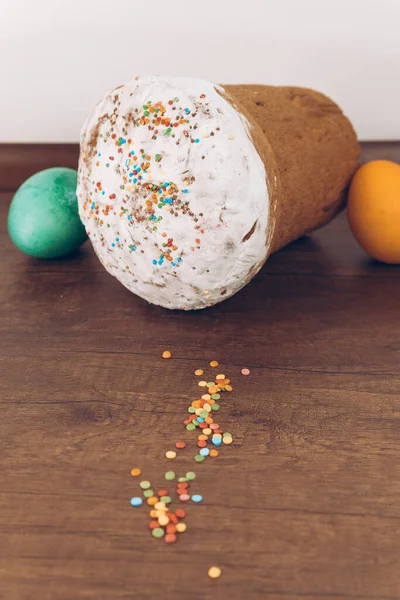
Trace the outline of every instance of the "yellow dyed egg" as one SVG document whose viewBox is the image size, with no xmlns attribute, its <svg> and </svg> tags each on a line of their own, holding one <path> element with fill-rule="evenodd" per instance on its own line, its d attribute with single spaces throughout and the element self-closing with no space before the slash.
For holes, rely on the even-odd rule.
<svg viewBox="0 0 400 600">
<path fill-rule="evenodd" d="M 353 233 L 360 246 L 373 258 L 386 263 L 400 264 L 400 165 L 390 161 L 382 160 L 375 160 L 361 166 L 355 175 L 351 183 L 349 192 L 347 213 L 350 226 Z"/>
</svg>

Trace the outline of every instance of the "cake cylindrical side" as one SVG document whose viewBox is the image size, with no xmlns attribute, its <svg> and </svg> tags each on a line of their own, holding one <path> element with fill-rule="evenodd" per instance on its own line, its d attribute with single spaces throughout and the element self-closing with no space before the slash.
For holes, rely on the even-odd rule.
<svg viewBox="0 0 400 600">
<path fill-rule="evenodd" d="M 275 165 L 273 175 L 270 165 L 266 164 L 269 189 L 278 188 L 278 198 L 275 214 L 276 220 L 272 232 L 270 254 L 292 241 L 328 223 L 345 205 L 347 187 L 359 163 L 359 147 L 354 129 L 348 119 L 334 102 L 322 94 L 312 90 L 298 87 L 280 87 L 260 85 L 224 85 L 224 89 L 238 107 L 248 114 L 265 136 L 273 152 Z"/>
</svg>

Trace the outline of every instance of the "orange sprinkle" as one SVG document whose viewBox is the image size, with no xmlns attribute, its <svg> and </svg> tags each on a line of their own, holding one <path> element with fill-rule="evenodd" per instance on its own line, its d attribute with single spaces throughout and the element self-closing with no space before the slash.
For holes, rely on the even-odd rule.
<svg viewBox="0 0 400 600">
<path fill-rule="evenodd" d="M 140 475 L 141 475 L 141 469 L 139 468 L 133 468 L 131 471 L 131 475 L 134 477 L 136 477 Z"/>
<path fill-rule="evenodd" d="M 194 374 L 197 376 L 200 376 L 204 374 L 204 371 L 202 369 L 199 369 L 195 370 Z"/>
<path fill-rule="evenodd" d="M 207 442 L 204 440 L 199 440 L 197 443 L 198 447 L 203 448 L 207 446 Z"/>
<path fill-rule="evenodd" d="M 168 523 L 166 527 L 166 530 L 167 534 L 175 534 L 176 532 L 176 525 L 172 523 Z"/>
<path fill-rule="evenodd" d="M 229 392 L 231 392 L 233 390 L 232 386 L 228 385 L 225 385 L 225 389 Z"/>
<path fill-rule="evenodd" d="M 172 357 L 170 356 L 172 356 L 170 351 L 167 350 L 162 353 L 162 356 L 164 359 L 168 359 Z"/>
<path fill-rule="evenodd" d="M 153 506 L 158 503 L 158 497 L 154 496 L 151 497 L 147 499 L 147 504 L 151 506 Z"/>
<path fill-rule="evenodd" d="M 210 366 L 214 368 L 219 366 L 219 365 L 218 361 L 214 360 L 210 362 Z"/>
<path fill-rule="evenodd" d="M 159 527 L 159 524 L 157 520 L 152 520 L 149 524 L 150 529 L 154 529 Z"/>
<path fill-rule="evenodd" d="M 162 489 L 158 491 L 157 494 L 159 497 L 168 496 L 168 491 L 166 489 Z"/>
<path fill-rule="evenodd" d="M 208 389 L 209 394 L 214 394 L 218 392 L 218 387 L 216 386 L 210 386 Z"/>
<path fill-rule="evenodd" d="M 176 535 L 171 533 L 172 534 L 167 534 L 164 539 L 166 543 L 172 543 L 176 542 Z"/>
<path fill-rule="evenodd" d="M 180 508 L 179 508 L 175 511 L 175 515 L 179 518 L 184 518 L 186 515 L 186 511 L 184 509 Z"/>
<path fill-rule="evenodd" d="M 217 457 L 219 454 L 218 450 L 214 449 L 212 449 L 211 448 L 209 456 L 210 455 L 212 457 Z"/>
<path fill-rule="evenodd" d="M 182 449 L 186 447 L 186 443 L 183 441 L 177 441 L 175 445 L 177 449 Z"/>
</svg>

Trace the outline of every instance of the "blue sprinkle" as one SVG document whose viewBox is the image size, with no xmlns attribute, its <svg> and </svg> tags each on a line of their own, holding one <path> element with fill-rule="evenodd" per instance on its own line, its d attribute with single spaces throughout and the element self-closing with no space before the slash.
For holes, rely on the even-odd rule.
<svg viewBox="0 0 400 600">
<path fill-rule="evenodd" d="M 141 170 L 141 168 L 137 168 L 136 171 L 139 173 Z"/>
<path fill-rule="evenodd" d="M 115 247 L 115 243 L 112 243 L 111 246 L 114 247 Z"/>
<path fill-rule="evenodd" d="M 118 237 L 114 239 L 116 240 L 114 241 L 117 241 L 118 243 L 119 239 Z"/>
<path fill-rule="evenodd" d="M 133 181 L 135 183 L 137 183 L 138 179 L 136 178 L 134 178 Z"/>
<path fill-rule="evenodd" d="M 143 501 L 142 498 L 138 497 L 134 497 L 132 498 L 131 498 L 130 502 L 133 507 L 137 507 L 141 506 Z M 193 497 L 192 498 L 193 500 Z"/>
<path fill-rule="evenodd" d="M 204 422 L 204 418 L 201 417 L 197 417 L 197 421 L 200 422 Z"/>
<path fill-rule="evenodd" d="M 183 193 L 187 194 L 188 193 L 188 189 L 184 189 L 183 192 Z"/>
<path fill-rule="evenodd" d="M 130 174 L 129 172 L 129 177 L 132 177 L 133 176 L 133 172 L 131 172 Z"/>
<path fill-rule="evenodd" d="M 130 215 L 127 217 L 129 221 L 130 219 L 131 221 L 132 217 Z"/>
<path fill-rule="evenodd" d="M 201 495 L 197 494 L 193 495 L 192 494 L 191 499 L 192 501 L 197 503 L 202 501 L 203 499 L 203 497 Z"/>
<path fill-rule="evenodd" d="M 163 185 L 165 186 L 163 187 L 168 187 L 169 183 L 167 182 L 166 181 Z"/>
<path fill-rule="evenodd" d="M 162 265 L 162 261 L 160 259 L 158 262 L 159 265 Z"/>
<path fill-rule="evenodd" d="M 171 265 L 175 267 L 176 265 L 176 263 L 172 261 L 171 264 Z"/>
<path fill-rule="evenodd" d="M 205 447 L 206 448 L 201 448 L 199 452 L 200 455 L 203 456 L 208 456 L 210 452 L 210 450 L 209 449 Z"/>
<path fill-rule="evenodd" d="M 181 262 L 182 259 L 180 258 L 182 257 L 178 257 L 177 260 L 179 262 Z"/>
<path fill-rule="evenodd" d="M 99 158 L 101 155 L 100 151 L 98 154 Z"/>
<path fill-rule="evenodd" d="M 200 140 L 198 138 L 194 140 L 196 142 L 194 143 L 199 143 Z"/>
<path fill-rule="evenodd" d="M 186 108 L 184 112 L 187 114 L 191 113 L 190 112 L 190 109 L 188 108 Z"/>
<path fill-rule="evenodd" d="M 155 266 L 157 264 L 157 260 L 153 259 L 152 262 Z"/>
<path fill-rule="evenodd" d="M 102 195 L 105 195 L 105 191 L 102 191 Z"/>
</svg>

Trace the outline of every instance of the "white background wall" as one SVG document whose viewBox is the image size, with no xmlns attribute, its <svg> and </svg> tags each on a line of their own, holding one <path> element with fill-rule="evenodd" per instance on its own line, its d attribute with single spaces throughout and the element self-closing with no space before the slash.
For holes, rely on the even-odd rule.
<svg viewBox="0 0 400 600">
<path fill-rule="evenodd" d="M 157 73 L 196 76 L 220 82 L 248 82 L 312 86 L 333 97 L 351 118 L 361 139 L 400 139 L 400 0 L 83 0 L 0 0 L 0 141 L 77 141 L 80 128 L 88 112 L 106 91 L 138 74 Z"/>
</svg>

